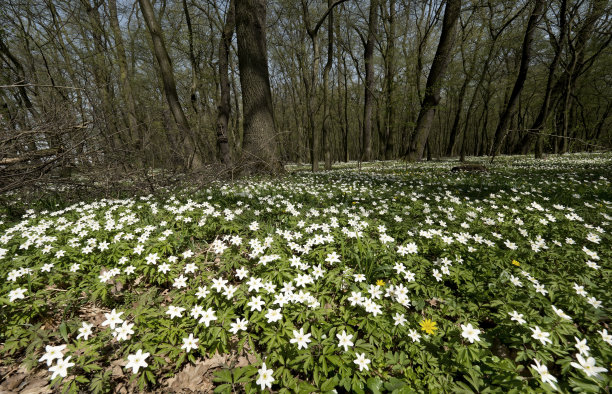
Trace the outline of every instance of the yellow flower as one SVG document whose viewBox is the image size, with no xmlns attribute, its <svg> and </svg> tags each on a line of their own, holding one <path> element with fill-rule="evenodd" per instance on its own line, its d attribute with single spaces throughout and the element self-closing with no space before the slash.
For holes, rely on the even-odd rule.
<svg viewBox="0 0 612 394">
<path fill-rule="evenodd" d="M 520 263 L 518 261 L 514 260 L 513 259 L 512 264 L 516 266 L 520 266 Z"/>
<path fill-rule="evenodd" d="M 377 279 L 376 285 L 379 286 L 385 286 L 385 282 L 381 279 L 379 279 L 378 281 Z"/>
<path fill-rule="evenodd" d="M 428 334 L 434 334 L 436 329 L 438 329 L 437 324 L 437 323 L 432 321 L 429 319 L 425 319 L 419 323 L 421 327 L 421 329 L 427 333 Z"/>
</svg>

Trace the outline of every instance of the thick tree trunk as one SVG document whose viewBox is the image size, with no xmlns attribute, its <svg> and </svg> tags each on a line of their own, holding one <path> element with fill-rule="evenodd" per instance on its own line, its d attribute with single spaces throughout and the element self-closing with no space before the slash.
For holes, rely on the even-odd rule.
<svg viewBox="0 0 612 394">
<path fill-rule="evenodd" d="M 228 70 L 228 64 L 232 38 L 235 26 L 235 0 L 230 0 L 229 6 L 219 45 L 219 69 L 220 91 L 220 101 L 218 105 L 217 124 L 216 122 L 217 143 L 219 150 L 222 164 L 231 165 L 231 158 L 228 141 L 228 127 L 231 111 L 231 103 L 230 88 Z"/>
<path fill-rule="evenodd" d="M 362 152 L 361 161 L 370 161 L 372 154 L 372 112 L 374 104 L 374 90 L 375 86 L 374 63 L 373 56 L 378 24 L 378 0 L 370 0 L 369 16 L 368 23 L 368 33 L 364 51 L 365 74 L 364 111 L 364 116 L 362 136 Z"/>
<path fill-rule="evenodd" d="M 546 4 L 546 0 L 534 0 L 535 4 L 528 21 L 522 45 L 521 60 L 518 74 L 512 92 L 505 108 L 501 116 L 496 129 L 491 150 L 491 162 L 493 161 L 499 150 L 508 132 L 508 128 L 511 120 L 514 115 L 519 96 L 523 88 L 527 75 L 532 54 L 532 45 L 535 31 L 539 22 L 543 16 Z"/>
<path fill-rule="evenodd" d="M 173 71 L 170 58 L 166 49 L 160 25 L 155 16 L 154 10 L 149 0 L 138 0 L 146 25 L 151 37 L 153 45 L 153 51 L 158 63 L 166 99 L 176 123 L 183 136 L 186 150 L 188 157 L 183 159 L 184 166 L 189 169 L 199 169 L 202 165 L 202 158 L 198 149 L 196 140 L 181 106 L 178 95 Z"/>
<path fill-rule="evenodd" d="M 415 161 L 420 160 L 423 155 L 424 148 L 429 136 L 431 126 L 440 97 L 441 83 L 452 55 L 452 50 L 456 27 L 461 9 L 461 0 L 447 0 L 444 16 L 441 35 L 437 50 L 428 77 L 425 94 L 417 120 L 416 130 L 406 154 L 409 161 Z"/>
<path fill-rule="evenodd" d="M 238 47 L 238 54 L 244 116 L 244 141 L 242 153 L 242 160 L 250 172 L 278 173 L 282 170 L 274 123 L 271 92 L 267 59 L 266 34 L 266 0 L 236 0 L 236 28 Z"/>
</svg>

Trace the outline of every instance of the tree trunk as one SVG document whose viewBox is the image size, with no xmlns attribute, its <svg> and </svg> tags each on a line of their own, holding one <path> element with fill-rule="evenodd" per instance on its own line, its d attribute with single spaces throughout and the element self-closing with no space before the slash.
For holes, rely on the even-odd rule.
<svg viewBox="0 0 612 394">
<path fill-rule="evenodd" d="M 417 120 L 415 134 L 406 153 L 407 157 L 409 161 L 415 161 L 420 160 L 423 155 L 424 148 L 429 136 L 431 126 L 440 97 L 441 83 L 452 56 L 452 48 L 457 24 L 461 9 L 461 0 L 447 0 L 444 16 L 442 30 L 438 46 L 428 77 L 424 97 Z"/>
<path fill-rule="evenodd" d="M 384 152 L 384 159 L 387 160 L 393 159 L 394 155 L 394 144 L 396 123 L 395 118 L 395 105 L 394 101 L 395 83 L 394 79 L 395 75 L 395 42 L 396 36 L 395 11 L 395 0 L 390 0 L 387 19 L 388 23 L 387 42 L 385 61 L 385 97 Z"/>
<path fill-rule="evenodd" d="M 123 40 L 117 14 L 117 9 L 116 0 L 108 0 L 108 4 L 110 17 L 110 23 L 113 33 L 115 41 L 115 47 L 119 69 L 120 82 L 119 87 L 126 105 L 127 109 L 128 126 L 130 131 L 131 142 L 134 144 L 134 148 L 138 147 L 142 153 L 144 138 L 139 128 L 135 101 L 132 90 L 132 82 L 129 75 Z"/>
<path fill-rule="evenodd" d="M 223 29 L 219 46 L 219 59 L 220 101 L 218 105 L 217 124 L 216 122 L 217 143 L 219 150 L 222 163 L 228 166 L 231 165 L 231 158 L 228 141 L 228 125 L 231 113 L 231 100 L 228 70 L 228 64 L 232 38 L 235 25 L 235 0 L 230 0 L 225 23 Z"/>
<path fill-rule="evenodd" d="M 446 152 L 446 156 L 448 157 L 452 156 L 453 150 L 455 144 L 456 138 L 461 127 L 459 127 L 462 113 L 464 99 L 467 88 L 470 78 L 466 75 L 463 83 L 460 90 L 457 102 L 457 108 L 451 128 L 450 133 L 450 140 Z"/>
<path fill-rule="evenodd" d="M 266 0 L 236 0 L 235 10 L 236 16 L 236 28 L 238 47 L 238 54 L 244 116 L 244 140 L 242 154 L 242 162 L 249 167 L 247 171 L 251 173 L 279 173 L 282 169 L 276 137 L 267 58 L 266 29 Z"/>
<path fill-rule="evenodd" d="M 344 162 L 348 163 L 350 158 L 349 155 L 349 130 L 350 130 L 348 110 L 348 72 L 346 64 L 346 58 L 344 57 L 342 58 L 343 64 L 344 90 L 344 112 L 343 110 L 344 118 L 345 129 L 344 140 Z"/>
<path fill-rule="evenodd" d="M 149 0 L 138 0 L 140 5 L 141 11 L 152 40 L 154 54 L 158 63 L 166 99 L 176 123 L 183 136 L 187 155 L 182 161 L 184 166 L 188 169 L 199 169 L 202 165 L 202 158 L 198 149 L 195 137 L 191 129 L 181 106 L 176 88 L 176 84 L 170 58 L 166 49 L 160 24 L 155 17 L 154 10 Z"/>
<path fill-rule="evenodd" d="M 330 132 L 331 134 L 330 125 L 330 107 L 328 95 L 329 95 L 329 76 L 333 63 L 333 34 L 334 30 L 333 19 L 333 8 L 332 10 L 333 0 L 328 0 L 328 6 L 331 10 L 328 15 L 328 38 L 327 59 L 323 73 L 323 86 L 324 90 L 323 95 L 323 123 L 322 132 L 325 167 L 326 170 L 331 170 L 332 166 L 331 150 L 330 145 Z"/>
<path fill-rule="evenodd" d="M 491 163 L 500 149 L 502 143 L 508 132 L 508 128 L 510 121 L 514 115 L 519 96 L 524 85 L 527 75 L 532 54 L 532 45 L 535 31 L 540 20 L 543 16 L 546 4 L 546 0 L 534 0 L 535 4 L 528 21 L 522 45 L 521 59 L 518 74 L 511 94 L 504 111 L 501 116 L 495 133 L 491 150 Z"/>
<path fill-rule="evenodd" d="M 373 56 L 378 24 L 378 0 L 370 0 L 368 27 L 368 33 L 364 51 L 365 74 L 364 113 L 364 118 L 362 136 L 362 161 L 370 161 L 372 153 L 372 113 L 374 102 L 374 90 L 375 86 L 374 63 Z"/>
<path fill-rule="evenodd" d="M 103 40 L 103 28 L 98 10 L 101 3 L 91 5 L 89 0 L 82 0 L 83 7 L 84 5 L 89 20 L 94 47 L 94 51 L 92 59 L 92 71 L 97 89 L 100 95 L 101 105 L 101 118 L 104 130 L 104 135 L 110 145 L 108 152 L 111 154 L 121 147 L 120 134 L 115 119 L 115 113 L 111 99 L 112 95 L 110 88 L 111 86 L 107 72 L 108 69 L 105 63 L 104 56 L 106 49 Z"/>
</svg>

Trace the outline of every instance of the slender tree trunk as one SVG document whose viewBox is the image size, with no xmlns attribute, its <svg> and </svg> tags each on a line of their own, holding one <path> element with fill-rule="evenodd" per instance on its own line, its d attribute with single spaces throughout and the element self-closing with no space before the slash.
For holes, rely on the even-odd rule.
<svg viewBox="0 0 612 394">
<path fill-rule="evenodd" d="M 522 138 L 518 145 L 514 153 L 520 153 L 524 154 L 528 153 L 529 147 L 534 139 L 538 139 L 537 148 L 535 151 L 535 157 L 540 159 L 542 153 L 540 148 L 542 141 L 542 137 L 540 134 L 549 115 L 553 90 L 553 82 L 555 78 L 555 74 L 561 55 L 567 33 L 566 23 L 567 23 L 566 13 L 567 7 L 567 0 L 562 0 L 560 11 L 560 36 L 555 51 L 555 55 L 548 69 L 549 69 L 543 101 L 535 120 L 530 129 Z"/>
<path fill-rule="evenodd" d="M 440 97 L 441 83 L 452 55 L 452 50 L 456 27 L 461 9 L 461 0 L 447 0 L 444 16 L 441 36 L 428 78 L 426 85 L 426 89 L 423 101 L 417 120 L 416 130 L 407 153 L 408 161 L 415 161 L 420 160 L 423 155 L 424 148 L 429 136 L 431 126 Z"/>
<path fill-rule="evenodd" d="M 334 38 L 333 11 L 333 0 L 328 0 L 328 6 L 331 10 L 328 15 L 328 36 L 327 59 L 323 73 L 323 86 L 324 90 L 323 95 L 323 123 L 322 132 L 325 167 L 326 170 L 331 170 L 332 166 L 332 161 L 330 143 L 331 124 L 330 117 L 329 90 L 329 76 L 333 63 L 333 42 Z"/>
<path fill-rule="evenodd" d="M 465 95 L 470 78 L 466 74 L 464 81 L 461 86 L 457 102 L 457 107 L 454 118 L 453 123 L 451 127 L 450 134 L 450 140 L 446 152 L 446 156 L 452 156 L 454 145 L 455 147 L 456 138 L 459 132 L 460 128 L 460 123 L 463 107 L 463 103 Z"/>
<path fill-rule="evenodd" d="M 244 141 L 242 153 L 242 161 L 248 168 L 249 172 L 277 173 L 282 171 L 276 135 L 273 113 L 270 83 L 267 58 L 266 29 L 266 0 L 236 0 L 235 8 L 239 66 L 244 116 Z"/>
<path fill-rule="evenodd" d="M 144 137 L 139 128 L 135 101 L 132 90 L 132 82 L 128 70 L 124 44 L 118 18 L 116 0 L 108 0 L 108 4 L 110 17 L 110 23 L 113 33 L 115 41 L 115 48 L 119 70 L 119 87 L 125 103 L 127 107 L 128 126 L 130 131 L 131 140 L 135 147 L 139 148 L 142 153 L 144 146 L 143 147 Z"/>
<path fill-rule="evenodd" d="M 163 85 L 165 96 L 175 121 L 184 138 L 184 143 L 188 157 L 183 159 L 183 163 L 186 168 L 193 169 L 199 169 L 202 165 L 202 158 L 196 142 L 195 136 L 192 131 L 180 103 L 176 87 L 176 84 L 170 58 L 167 52 L 164 41 L 161 27 L 155 16 L 154 10 L 149 0 L 138 0 L 140 5 L 141 11 L 153 43 L 153 51 L 158 63 Z"/>
<path fill-rule="evenodd" d="M 219 46 L 219 59 L 220 101 L 218 107 L 217 121 L 216 125 L 217 141 L 222 163 L 228 166 L 231 165 L 231 158 L 228 141 L 228 125 L 231 113 L 231 100 L 228 70 L 228 64 L 232 38 L 235 25 L 235 0 L 230 0 L 229 6 L 227 11 L 225 25 L 224 25 Z"/>
<path fill-rule="evenodd" d="M 107 72 L 108 68 L 105 64 L 104 56 L 106 49 L 103 40 L 103 27 L 101 23 L 98 8 L 102 3 L 90 4 L 89 0 L 81 0 L 82 3 L 85 8 L 90 24 L 94 47 L 92 70 L 97 89 L 100 95 L 101 105 L 101 118 L 105 132 L 105 136 L 110 144 L 110 153 L 115 151 L 121 146 L 120 135 L 115 119 L 115 113 L 111 97 L 110 82 Z"/>
<path fill-rule="evenodd" d="M 527 75 L 532 54 L 532 46 L 535 30 L 544 13 L 546 4 L 546 0 L 534 0 L 535 4 L 528 21 L 522 45 L 521 61 L 518 74 L 512 92 L 505 108 L 501 116 L 495 133 L 491 150 L 491 161 L 492 163 L 499 150 L 508 132 L 508 127 L 512 118 L 514 115 L 519 96 L 524 85 Z"/>
<path fill-rule="evenodd" d="M 394 158 L 394 141 L 396 133 L 395 105 L 394 101 L 395 87 L 395 42 L 396 36 L 395 11 L 395 0 L 389 0 L 388 17 L 387 15 L 388 27 L 387 46 L 385 60 L 385 107 L 384 157 L 385 161 Z"/>
<path fill-rule="evenodd" d="M 348 106 L 348 73 L 346 63 L 346 58 L 344 57 L 342 58 L 343 64 L 344 88 L 344 112 L 343 110 L 344 118 L 345 129 L 344 140 L 344 161 L 348 163 L 349 161 L 349 133 L 350 127 L 349 123 Z"/>
<path fill-rule="evenodd" d="M 365 74 L 364 111 L 364 116 L 362 136 L 362 161 L 370 161 L 372 154 L 372 112 L 374 104 L 374 90 L 375 86 L 374 63 L 374 48 L 378 25 L 378 0 L 370 0 L 368 27 L 368 33 L 364 51 Z"/>
</svg>

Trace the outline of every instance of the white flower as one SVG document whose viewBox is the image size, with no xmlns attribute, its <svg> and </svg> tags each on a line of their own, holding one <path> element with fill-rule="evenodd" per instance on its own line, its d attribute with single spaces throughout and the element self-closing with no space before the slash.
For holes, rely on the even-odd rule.
<svg viewBox="0 0 612 394">
<path fill-rule="evenodd" d="M 540 364 L 539 360 L 535 359 L 534 360 L 535 364 L 532 364 L 531 367 L 535 369 L 540 375 L 542 382 L 550 384 L 554 389 L 558 389 L 554 383 L 558 381 L 557 380 L 554 376 L 549 373 L 548 370 L 547 366 L 545 365 Z"/>
<path fill-rule="evenodd" d="M 590 348 L 587 344 L 587 340 L 586 338 L 581 341 L 576 337 L 574 337 L 576 341 L 576 347 L 581 355 L 588 356 Z"/>
<path fill-rule="evenodd" d="M 562 310 L 558 308 L 557 308 L 553 305 L 551 305 L 552 308 L 557 315 L 562 318 L 566 320 L 571 320 L 571 317 L 568 315 Z"/>
<path fill-rule="evenodd" d="M 251 311 L 258 310 L 256 311 L 260 311 L 262 310 L 262 306 L 266 303 L 260 298 L 262 297 L 258 296 L 256 297 L 252 297 L 252 299 L 246 304 L 249 306 Z"/>
<path fill-rule="evenodd" d="M 190 312 L 190 315 L 195 319 L 196 319 L 204 313 L 202 306 L 196 304 L 196 305 L 193 306 Z"/>
<path fill-rule="evenodd" d="M 142 353 L 142 349 L 139 349 L 136 354 L 132 354 L 128 355 L 128 362 L 125 368 L 132 368 L 134 374 L 138 372 L 139 368 L 146 368 L 148 365 L 146 360 L 150 355 L 150 353 Z"/>
<path fill-rule="evenodd" d="M 87 322 L 83 322 L 82 326 L 78 331 L 79 333 L 76 339 L 80 339 L 82 336 L 87 341 L 89 337 L 92 333 L 93 324 L 88 324 Z"/>
<path fill-rule="evenodd" d="M 298 350 L 303 348 L 307 348 L 308 347 L 308 343 L 312 341 L 310 338 L 311 334 L 310 333 L 304 334 L 303 330 L 303 326 L 299 331 L 295 330 L 293 330 L 293 336 L 295 337 L 290 340 L 290 343 L 297 343 L 298 347 Z"/>
<path fill-rule="evenodd" d="M 350 340 L 354 337 L 353 336 L 352 334 L 347 334 L 344 329 L 339 335 L 337 332 L 336 337 L 338 338 L 339 342 L 338 346 L 340 347 L 344 347 L 345 352 L 348 351 L 348 347 L 351 346 L 351 347 L 355 344 Z"/>
<path fill-rule="evenodd" d="M 353 362 L 358 365 L 361 372 L 364 368 L 367 372 L 369 369 L 368 365 L 372 361 L 366 358 L 365 357 L 365 353 L 356 353 L 357 358 Z"/>
<path fill-rule="evenodd" d="M 257 380 L 256 379 L 256 384 L 260 385 L 262 391 L 263 390 L 267 387 L 271 388 L 272 384 L 275 380 L 273 377 L 273 370 L 271 369 L 267 369 L 265 362 L 263 362 L 261 367 L 258 371 L 259 376 Z"/>
<path fill-rule="evenodd" d="M 236 276 L 241 280 L 248 275 L 248 271 L 246 268 L 242 267 L 236 271 Z"/>
<path fill-rule="evenodd" d="M 198 290 L 195 295 L 200 299 L 201 298 L 206 298 L 207 296 L 210 292 L 207 288 L 206 286 L 202 287 L 198 287 Z"/>
<path fill-rule="evenodd" d="M 237 317 L 236 322 L 231 323 L 231 327 L 229 331 L 233 334 L 236 334 L 238 331 L 247 329 L 248 320 L 246 318 L 241 320 L 242 319 L 238 318 Z"/>
<path fill-rule="evenodd" d="M 179 289 L 187 286 L 186 285 L 187 278 L 185 277 L 181 274 L 177 279 L 176 277 L 172 286 Z"/>
<path fill-rule="evenodd" d="M 519 324 L 523 324 L 527 322 L 525 321 L 527 320 L 523 319 L 523 314 L 518 313 L 517 311 L 513 311 L 513 312 L 508 314 L 511 316 L 511 320 L 517 321 Z"/>
<path fill-rule="evenodd" d="M 330 254 L 328 254 L 325 260 L 327 262 L 331 264 L 336 262 L 340 262 L 340 256 L 334 251 Z"/>
<path fill-rule="evenodd" d="M 53 373 L 50 379 L 52 380 L 56 378 L 59 374 L 62 378 L 67 376 L 67 369 L 75 365 L 75 363 L 68 362 L 71 358 L 71 356 L 69 356 L 64 359 L 60 357 L 57 361 L 56 365 L 52 366 L 49 368 L 49 372 L 53 372 Z"/>
<path fill-rule="evenodd" d="M 114 335 L 118 341 L 125 340 L 127 340 L 129 335 L 131 335 L 135 333 L 132 329 L 134 325 L 133 323 L 123 322 L 122 326 L 118 326 L 113 333 L 113 337 Z"/>
<path fill-rule="evenodd" d="M 587 302 L 593 306 L 593 307 L 597 309 L 601 307 L 602 302 L 598 300 L 594 297 L 588 297 L 587 300 Z"/>
<path fill-rule="evenodd" d="M 123 323 L 123 319 L 119 317 L 124 313 L 122 312 L 118 312 L 114 309 L 109 313 L 105 313 L 106 320 L 102 323 L 102 327 L 103 326 L 109 325 L 111 329 L 115 329 L 115 325 Z"/>
<path fill-rule="evenodd" d="M 222 278 L 216 278 L 212 280 L 213 284 L 214 285 L 210 286 L 218 292 L 221 292 L 225 287 L 225 286 L 228 282 L 228 281 Z"/>
<path fill-rule="evenodd" d="M 232 299 L 232 298 L 237 290 L 238 290 L 238 286 L 227 285 L 224 290 L 223 293 L 223 294 L 228 300 Z"/>
<path fill-rule="evenodd" d="M 602 331 L 598 331 L 600 334 L 602 338 L 602 340 L 606 342 L 610 345 L 612 345 L 612 335 L 608 334 L 607 330 L 606 329 L 602 329 Z"/>
<path fill-rule="evenodd" d="M 471 323 L 466 324 L 468 325 L 461 325 L 462 330 L 462 337 L 468 339 L 472 344 L 474 340 L 479 341 L 481 340 L 478 336 L 480 332 L 480 330 L 473 327 Z"/>
<path fill-rule="evenodd" d="M 399 325 L 403 326 L 406 322 L 407 321 L 404 315 L 399 313 L 397 313 L 393 316 L 394 320 L 394 324 L 395 326 Z"/>
<path fill-rule="evenodd" d="M 604 368 L 595 366 L 596 361 L 593 357 L 589 357 L 585 360 L 581 354 L 576 354 L 579 363 L 571 362 L 572 366 L 583 371 L 589 377 L 593 376 L 596 377 L 600 374 L 598 373 L 608 371 Z"/>
<path fill-rule="evenodd" d="M 540 340 L 543 345 L 545 345 L 547 341 L 548 343 L 552 343 L 553 342 L 549 339 L 550 333 L 541 331 L 541 329 L 537 325 L 534 330 L 534 328 L 529 328 L 533 331 L 532 336 L 535 339 Z"/>
<path fill-rule="evenodd" d="M 363 297 L 361 296 L 361 292 L 351 292 L 351 297 L 348 299 L 351 304 L 351 306 L 360 305 L 361 305 L 363 301 Z"/>
<path fill-rule="evenodd" d="M 574 283 L 573 287 L 577 294 L 582 296 L 585 297 L 587 296 L 587 292 L 584 290 L 584 286 L 581 286 L 576 283 Z"/>
<path fill-rule="evenodd" d="M 277 309 L 268 309 L 268 311 L 265 316 L 268 320 L 268 323 L 275 322 L 281 320 L 283 316 L 280 311 L 281 311 L 281 307 Z"/>
<path fill-rule="evenodd" d="M 46 360 L 48 366 L 50 366 L 55 359 L 62 359 L 63 357 L 63 351 L 66 347 L 66 345 L 53 346 L 47 345 L 45 348 L 45 354 L 37 361 L 42 362 Z"/>
<path fill-rule="evenodd" d="M 176 317 L 182 317 L 182 314 L 185 310 L 185 308 L 181 307 L 173 306 L 175 305 L 170 305 L 166 314 L 171 316 L 169 317 L 172 319 Z"/>
<path fill-rule="evenodd" d="M 183 344 L 180 349 L 185 349 L 187 353 L 198 348 L 198 344 L 199 340 L 198 338 L 194 338 L 193 333 L 190 333 L 189 337 L 183 338 Z"/>
<path fill-rule="evenodd" d="M 25 298 L 25 294 L 27 291 L 27 289 L 23 288 L 19 288 L 14 290 L 13 290 L 8 294 L 9 298 L 9 302 L 12 302 L 17 299 L 23 299 Z"/>
<path fill-rule="evenodd" d="M 521 284 L 520 279 L 512 275 L 511 276 L 510 280 L 515 286 L 522 287 L 522 282 Z"/>
<path fill-rule="evenodd" d="M 418 330 L 410 329 L 409 331 L 409 335 L 413 341 L 414 342 L 420 342 L 421 335 L 416 331 Z"/>
<path fill-rule="evenodd" d="M 206 327 L 209 327 L 210 321 L 218 320 L 215 314 L 215 312 L 212 308 L 208 308 L 207 310 L 202 313 L 201 312 L 201 317 L 198 323 L 204 323 Z"/>
</svg>

